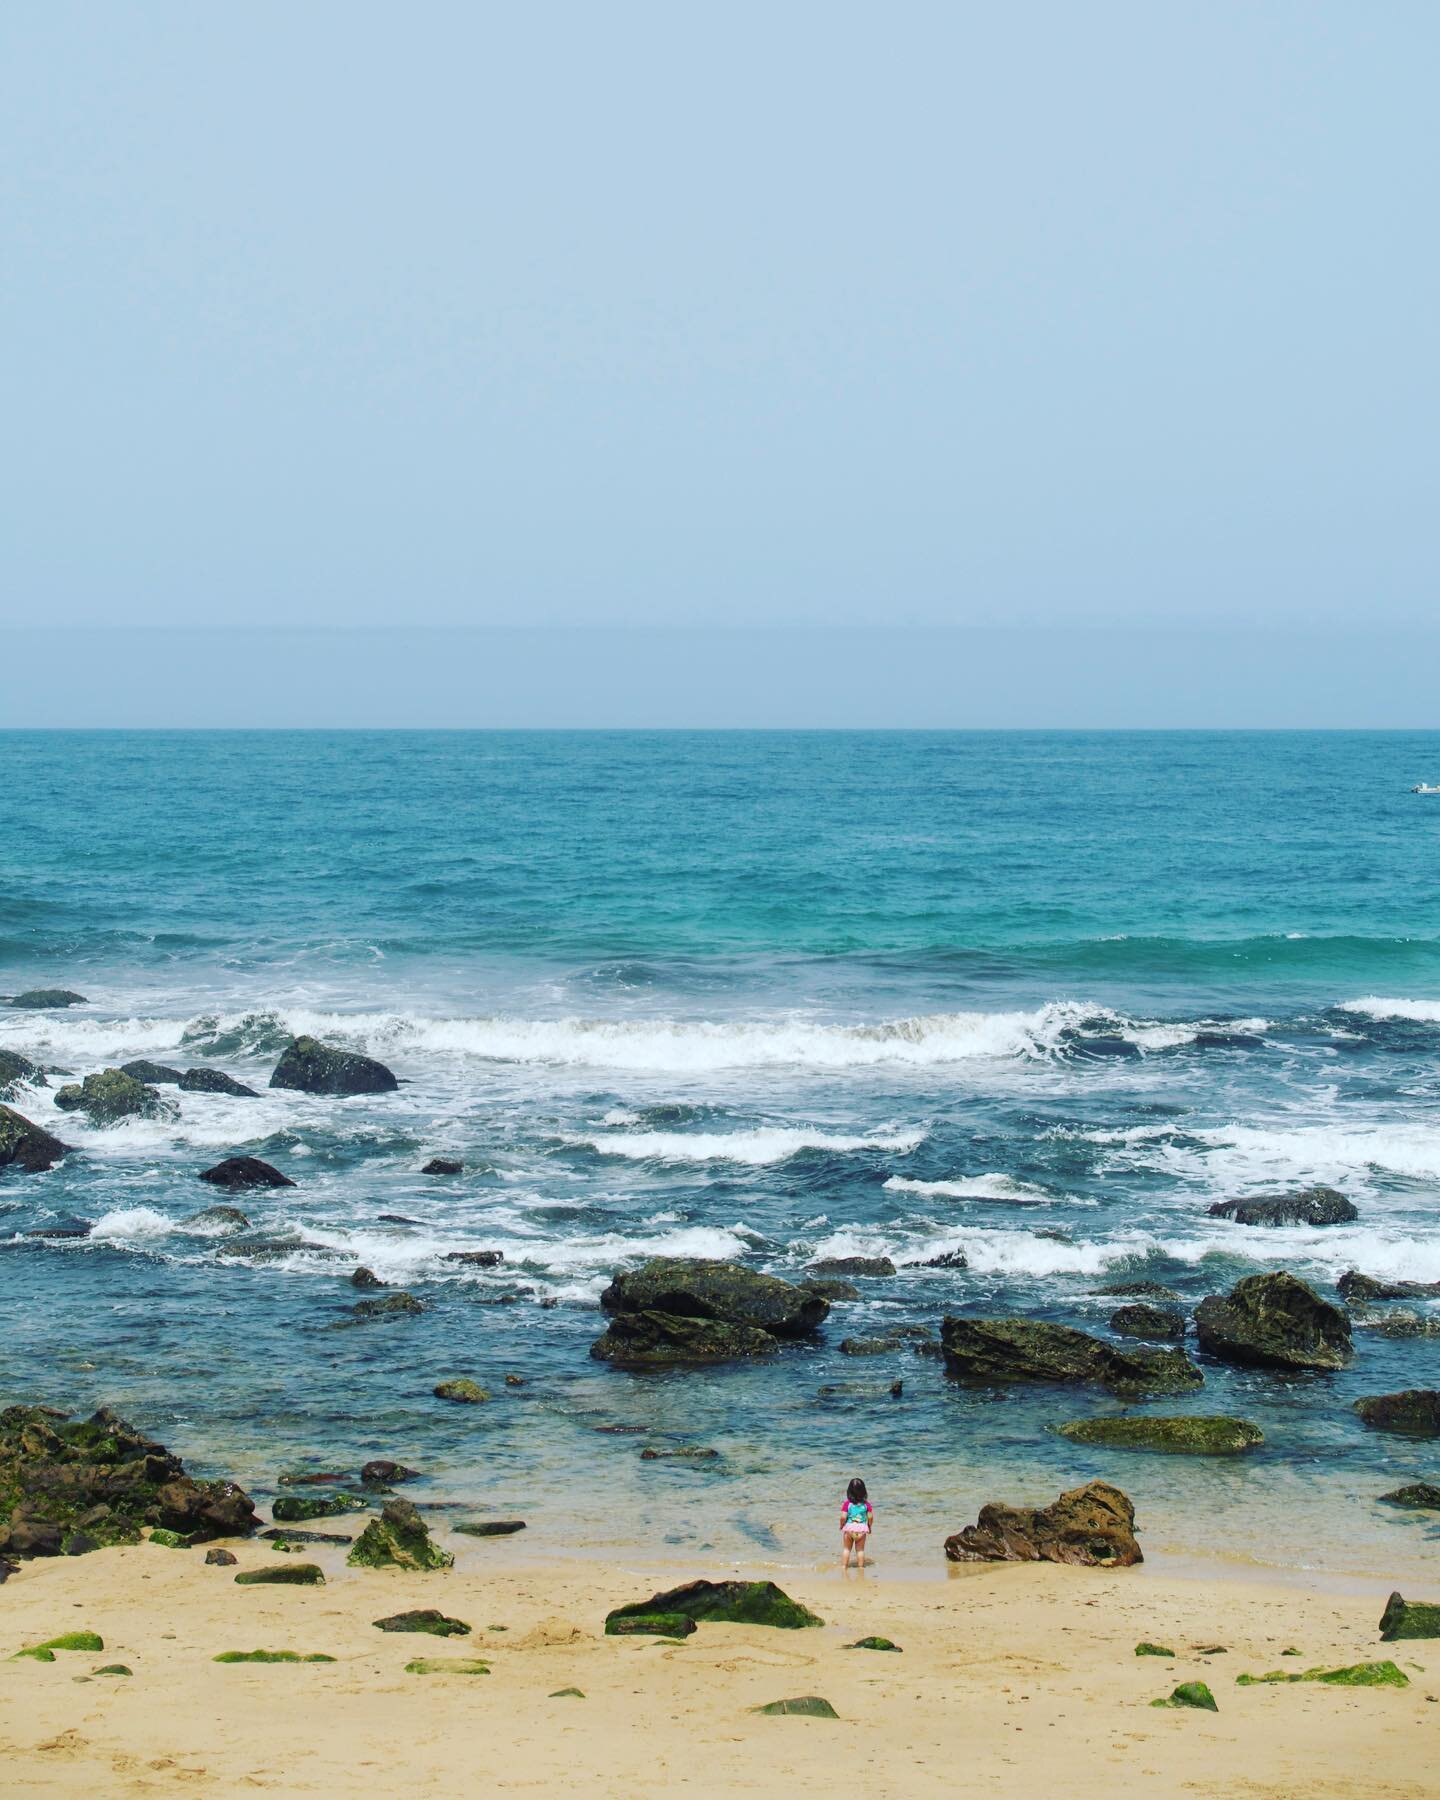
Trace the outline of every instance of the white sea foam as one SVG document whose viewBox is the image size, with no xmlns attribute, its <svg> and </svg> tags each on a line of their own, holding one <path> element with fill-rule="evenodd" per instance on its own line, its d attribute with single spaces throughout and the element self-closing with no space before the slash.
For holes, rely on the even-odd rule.
<svg viewBox="0 0 1440 1800">
<path fill-rule="evenodd" d="M 168 1236 L 176 1227 L 171 1219 L 152 1208 L 140 1206 L 110 1210 L 96 1220 L 90 1233 L 90 1241 L 108 1242 L 122 1245 L 156 1240 Z"/>
<path fill-rule="evenodd" d="M 1038 1205 L 1050 1201 L 1053 1197 L 1043 1189 L 1001 1173 L 974 1177 L 961 1177 L 928 1181 L 900 1175 L 891 1176 L 884 1184 L 887 1190 L 911 1193 L 919 1196 L 958 1200 L 981 1199 L 996 1199 L 1019 1205 Z"/>
<path fill-rule="evenodd" d="M 1357 1014 L 1377 1020 L 1394 1019 L 1430 1023 L 1440 1023 L 1440 1000 L 1410 999 L 1369 996 L 1341 1003 L 1338 1010 Z"/>
<path fill-rule="evenodd" d="M 924 1141 L 925 1131 L 890 1131 L 866 1136 L 838 1135 L 811 1128 L 761 1127 L 753 1130 L 728 1133 L 638 1132 L 604 1133 L 570 1138 L 565 1141 L 626 1159 L 674 1162 L 728 1161 L 753 1166 L 779 1163 L 809 1149 L 843 1154 L 876 1149 L 905 1155 Z"/>
</svg>

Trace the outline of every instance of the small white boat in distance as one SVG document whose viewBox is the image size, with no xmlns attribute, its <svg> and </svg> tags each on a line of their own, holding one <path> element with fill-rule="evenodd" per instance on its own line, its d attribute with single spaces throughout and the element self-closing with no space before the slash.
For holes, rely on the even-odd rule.
<svg viewBox="0 0 1440 1800">
<path fill-rule="evenodd" d="M 1440 796 L 1440 784 L 1427 784 L 1423 782 L 1410 789 L 1413 794 Z"/>
</svg>

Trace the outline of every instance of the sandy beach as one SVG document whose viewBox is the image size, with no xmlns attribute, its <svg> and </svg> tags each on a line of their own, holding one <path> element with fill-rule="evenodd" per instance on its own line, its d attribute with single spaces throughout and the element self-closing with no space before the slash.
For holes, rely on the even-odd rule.
<svg viewBox="0 0 1440 1800">
<path fill-rule="evenodd" d="M 1440 1645 L 1378 1642 L 1384 1581 L 1315 1584 L 1212 1567 L 1102 1571 L 1036 1565 L 971 1567 L 930 1578 L 783 1572 L 782 1586 L 825 1618 L 824 1628 L 796 1631 L 704 1623 L 684 1644 L 602 1635 L 605 1612 L 695 1574 L 764 1576 L 776 1571 L 505 1563 L 426 1575 L 344 1569 L 336 1552 L 320 1552 L 328 1583 L 320 1588 L 236 1587 L 233 1570 L 150 1544 L 29 1563 L 4 1586 L 0 1620 L 0 1746 L 7 1794 L 151 1796 L 171 1792 L 446 1796 L 488 1790 L 635 1796 L 681 1787 L 696 1793 L 1111 1795 L 1127 1781 L 1154 1795 L 1417 1797 L 1433 1793 L 1440 1742 Z M 1236 1676 L 1388 1658 L 1410 1677 L 1406 1690 L 1236 1685 Z M 373 1620 L 409 1607 L 438 1607 L 474 1628 L 451 1639 L 377 1632 Z M 104 1653 L 58 1652 L 53 1663 L 9 1659 L 17 1649 L 77 1629 L 101 1634 Z M 258 1648 L 333 1655 L 333 1664 L 255 1666 L 216 1664 L 217 1653 Z M 1179 1681 L 1200 1679 L 1213 1689 L 1219 1712 L 1152 1709 Z M 823 1695 L 839 1718 L 756 1716 L 754 1706 L 801 1695 Z M 407 1673 L 410 1660 L 479 1658 L 490 1674 Z M 234 1543 L 240 1569 L 276 1564 L 267 1545 Z M 901 1654 L 845 1648 L 870 1633 L 892 1638 Z M 1134 1655 L 1140 1640 L 1172 1648 L 1174 1660 Z M 91 1675 L 117 1661 L 134 1671 L 129 1678 Z"/>
</svg>

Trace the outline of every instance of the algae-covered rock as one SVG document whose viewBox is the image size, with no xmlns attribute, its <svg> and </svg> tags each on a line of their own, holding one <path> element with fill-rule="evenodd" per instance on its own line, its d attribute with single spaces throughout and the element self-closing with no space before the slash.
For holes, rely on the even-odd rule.
<svg viewBox="0 0 1440 1800">
<path fill-rule="evenodd" d="M 267 1162 L 253 1156 L 238 1155 L 229 1157 L 199 1174 L 198 1179 L 228 1190 L 238 1190 L 294 1187 L 295 1183 Z"/>
<path fill-rule="evenodd" d="M 840 1353 L 848 1356 L 863 1357 L 886 1354 L 901 1348 L 903 1340 L 897 1336 L 878 1336 L 862 1338 L 846 1338 L 841 1341 L 838 1347 Z"/>
<path fill-rule="evenodd" d="M 1440 1298 L 1440 1282 L 1426 1283 L 1405 1280 L 1388 1281 L 1352 1270 L 1342 1274 L 1336 1286 L 1342 1299 L 1352 1303 L 1359 1303 L 1405 1299 L 1421 1299 Z"/>
<path fill-rule="evenodd" d="M 1178 1684 L 1167 1699 L 1155 1699 L 1150 1705 L 1157 1708 L 1196 1709 L 1218 1712 L 1218 1707 L 1211 1691 L 1204 1682 L 1194 1681 Z"/>
<path fill-rule="evenodd" d="M 234 1097 L 259 1097 L 256 1091 L 225 1073 L 216 1069 L 197 1067 L 186 1070 L 180 1077 L 177 1084 L 180 1091 L 192 1093 L 204 1093 Z"/>
<path fill-rule="evenodd" d="M 386 1633 L 421 1633 L 442 1637 L 469 1635 L 472 1628 L 468 1623 L 445 1615 L 437 1609 L 428 1608 L 405 1611 L 373 1621 L 374 1628 Z"/>
<path fill-rule="evenodd" d="M 523 1520 L 481 1520 L 479 1521 L 461 1521 L 453 1524 L 452 1529 L 456 1532 L 468 1536 L 484 1538 L 512 1535 L 527 1528 Z"/>
<path fill-rule="evenodd" d="M 121 1071 L 142 1083 L 150 1086 L 175 1085 L 180 1082 L 182 1073 L 179 1069 L 147 1059 L 136 1059 L 121 1065 Z"/>
<path fill-rule="evenodd" d="M 822 1625 L 824 1620 L 788 1596 L 773 1581 L 718 1581 L 699 1580 L 653 1595 L 650 1599 L 613 1610 L 607 1617 L 606 1628 L 608 1633 L 611 1621 L 628 1617 L 681 1614 L 698 1622 L 719 1622 L 761 1625 L 784 1629 L 797 1629 Z"/>
<path fill-rule="evenodd" d="M 855 1255 L 821 1258 L 807 1265 L 807 1274 L 822 1277 L 832 1276 L 845 1277 L 893 1277 L 896 1273 L 895 1263 L 887 1256 L 876 1257 Z"/>
<path fill-rule="evenodd" d="M 489 1665 L 477 1658 L 415 1658 L 405 1665 L 405 1673 L 421 1675 L 458 1675 L 471 1676 L 488 1675 L 490 1671 Z"/>
<path fill-rule="evenodd" d="M 1119 1307 L 1110 1317 L 1109 1324 L 1111 1330 L 1123 1336 L 1159 1341 L 1182 1341 L 1185 1334 L 1184 1317 L 1177 1311 L 1140 1302 Z"/>
<path fill-rule="evenodd" d="M 501 1265 L 504 1261 L 504 1252 L 497 1249 L 473 1249 L 446 1253 L 442 1260 L 462 1266 L 489 1268 Z"/>
<path fill-rule="evenodd" d="M 1176 1653 L 1170 1648 L 1146 1641 L 1142 1641 L 1135 1646 L 1134 1654 L 1138 1657 L 1150 1657 L 1173 1658 Z"/>
<path fill-rule="evenodd" d="M 816 1329 L 828 1314 L 828 1303 L 819 1296 L 780 1279 L 726 1261 L 683 1258 L 654 1258 L 635 1271 L 618 1274 L 601 1296 L 601 1308 L 609 1315 L 661 1312 L 691 1319 L 717 1321 L 759 1329 L 777 1338 L 802 1338 Z"/>
<path fill-rule="evenodd" d="M 1103 1285 L 1092 1291 L 1099 1297 L 1131 1298 L 1148 1300 L 1178 1305 L 1181 1300 L 1180 1294 L 1170 1286 L 1151 1280 L 1134 1280 Z"/>
<path fill-rule="evenodd" d="M 386 1486 L 403 1483 L 420 1478 L 420 1472 L 403 1464 L 387 1458 L 378 1458 L 365 1462 L 360 1471 L 361 1482 L 367 1485 Z"/>
<path fill-rule="evenodd" d="M 394 1292 L 379 1298 L 363 1300 L 356 1303 L 351 1310 L 358 1321 L 386 1320 L 417 1315 L 426 1311 L 424 1302 L 413 1295 L 405 1292 Z"/>
<path fill-rule="evenodd" d="M 297 1546 L 305 1544 L 319 1544 L 350 1545 L 354 1540 L 353 1534 L 348 1534 L 308 1530 L 291 1526 L 282 1526 L 260 1532 L 261 1541 L 270 1541 L 273 1549 L 289 1553 Z"/>
<path fill-rule="evenodd" d="M 91 1631 L 81 1630 L 62 1634 L 17 1653 L 20 1657 L 30 1657 L 39 1660 L 53 1660 L 53 1652 L 79 1652 L 93 1654 L 103 1652 L 105 1647 L 101 1635 Z"/>
<path fill-rule="evenodd" d="M 271 1509 L 273 1518 L 280 1523 L 294 1523 L 321 1518 L 338 1516 L 367 1509 L 371 1502 L 366 1496 L 343 1492 L 317 1495 L 282 1495 L 275 1500 Z"/>
<path fill-rule="evenodd" d="M 698 1365 L 751 1359 L 770 1355 L 779 1348 L 779 1340 L 769 1332 L 753 1326 L 655 1311 L 620 1314 L 591 1346 L 590 1357 L 620 1367 L 675 1366 Z"/>
<path fill-rule="evenodd" d="M 1407 1602 L 1397 1591 L 1391 1593 L 1379 1623 L 1379 1634 L 1382 1641 L 1440 1638 L 1440 1603 Z"/>
<path fill-rule="evenodd" d="M 1440 1485 L 1421 1482 L 1403 1486 L 1379 1496 L 1380 1502 L 1402 1508 L 1416 1510 L 1440 1510 Z"/>
<path fill-rule="evenodd" d="M 187 1549 L 191 1547 L 188 1538 L 180 1533 L 161 1527 L 157 1527 L 151 1531 L 148 1541 L 152 1544 L 167 1548 L 178 1549 Z"/>
<path fill-rule="evenodd" d="M 1356 1207 L 1335 1189 L 1324 1186 L 1315 1186 L 1307 1189 L 1278 1196 L 1255 1196 L 1214 1203 L 1207 1209 L 1210 1216 L 1229 1219 L 1241 1225 L 1273 1228 L 1297 1225 L 1316 1227 L 1352 1222 L 1359 1217 Z"/>
<path fill-rule="evenodd" d="M 621 1614 L 613 1613 L 606 1618 L 605 1635 L 648 1635 L 679 1638 L 693 1634 L 698 1629 L 695 1620 L 684 1613 L 648 1612 L 632 1613 L 628 1612 Z"/>
<path fill-rule="evenodd" d="M 640 1452 L 641 1461 L 668 1460 L 709 1461 L 718 1459 L 721 1453 L 715 1448 L 694 1446 L 685 1446 L 672 1448 L 647 1447 Z"/>
<path fill-rule="evenodd" d="M 1366 1424 L 1376 1429 L 1421 1437 L 1440 1436 L 1440 1390 L 1411 1389 L 1384 1395 L 1362 1397 L 1353 1403 L 1353 1409 Z"/>
<path fill-rule="evenodd" d="M 1264 1443 L 1262 1430 L 1248 1421 L 1226 1416 L 1181 1416 L 1165 1417 L 1138 1415 L 1134 1416 L 1089 1418 L 1069 1422 L 1058 1427 L 1059 1435 L 1093 1446 L 1123 1450 L 1188 1455 L 1236 1455 Z"/>
<path fill-rule="evenodd" d="M 42 1069 L 30 1060 L 16 1052 L 0 1049 L 0 1099 L 13 1098 L 16 1090 L 22 1086 L 47 1087 L 48 1082 Z"/>
<path fill-rule="evenodd" d="M 804 1696 L 795 1698 L 785 1699 L 751 1707 L 753 1713 L 769 1716 L 791 1715 L 835 1719 L 839 1716 L 828 1700 L 818 1696 Z"/>
<path fill-rule="evenodd" d="M 573 1697 L 582 1699 L 586 1697 L 582 1690 L 572 1686 L 553 1691 L 548 1697 L 552 1698 Z"/>
<path fill-rule="evenodd" d="M 349 1279 L 353 1288 L 364 1291 L 377 1291 L 385 1288 L 389 1285 L 367 1266 L 361 1265 L 354 1270 Z"/>
<path fill-rule="evenodd" d="M 901 1653 L 901 1647 L 886 1637 L 871 1634 L 843 1647 L 847 1649 Z"/>
<path fill-rule="evenodd" d="M 201 1209 L 187 1217 L 182 1223 L 187 1229 L 207 1235 L 222 1235 L 249 1230 L 252 1226 L 248 1216 L 238 1209 L 227 1205 L 216 1205 Z"/>
<path fill-rule="evenodd" d="M 11 997 L 5 1002 L 12 1008 L 22 1010 L 43 1010 L 62 1009 L 77 1005 L 89 1004 L 86 997 L 73 991 L 55 988 L 31 990 Z"/>
<path fill-rule="evenodd" d="M 91 1674 L 97 1677 L 133 1677 L 133 1672 L 128 1666 L 121 1664 L 111 1664 L 94 1669 Z"/>
<path fill-rule="evenodd" d="M 332 1656 L 322 1653 L 303 1654 L 290 1651 L 253 1650 L 249 1651 L 230 1651 L 216 1654 L 211 1661 L 220 1664 L 315 1664 L 333 1663 L 336 1659 Z"/>
<path fill-rule="evenodd" d="M 52 1134 L 36 1125 L 8 1106 L 0 1105 L 0 1168 L 14 1167 L 26 1173 L 47 1172 L 67 1153 L 68 1147 Z"/>
<path fill-rule="evenodd" d="M 1353 1354 L 1349 1320 L 1344 1312 L 1321 1298 L 1311 1286 L 1284 1271 L 1243 1278 L 1226 1296 L 1208 1295 L 1195 1310 L 1195 1322 L 1201 1348 L 1228 1362 L 1247 1365 L 1324 1370 L 1343 1369 Z"/>
<path fill-rule="evenodd" d="M 18 1406 L 0 1411 L 0 1558 L 58 1554 L 78 1535 L 91 1547 L 136 1543 L 147 1525 L 172 1531 L 193 1542 L 252 1533 L 258 1524 L 250 1497 L 230 1482 L 198 1482 L 186 1474 L 182 1461 L 104 1407 L 87 1420 L 69 1420 L 47 1408 Z"/>
<path fill-rule="evenodd" d="M 840 1301 L 855 1301 L 861 1298 L 861 1291 L 850 1281 L 831 1278 L 807 1278 L 797 1284 L 805 1291 L 831 1302 Z"/>
<path fill-rule="evenodd" d="M 296 1090 L 318 1095 L 346 1096 L 394 1091 L 398 1086 L 397 1078 L 385 1065 L 370 1057 L 324 1045 L 313 1037 L 303 1035 L 295 1037 L 284 1051 L 269 1081 L 270 1088 Z"/>
<path fill-rule="evenodd" d="M 1410 1685 L 1407 1678 L 1393 1661 L 1379 1661 L 1329 1669 L 1313 1668 L 1300 1672 L 1271 1672 L 1257 1677 L 1247 1674 L 1237 1675 L 1236 1684 L 1242 1686 L 1276 1684 L 1319 1683 L 1335 1686 L 1360 1687 L 1390 1687 L 1405 1688 Z"/>
<path fill-rule="evenodd" d="M 274 1585 L 313 1586 L 325 1584 L 325 1577 L 319 1566 L 313 1563 L 303 1562 L 277 1565 L 242 1571 L 233 1578 L 237 1585 Z"/>
<path fill-rule="evenodd" d="M 483 1404 L 489 1401 L 490 1394 L 469 1377 L 456 1377 L 441 1381 L 432 1390 L 435 1397 L 458 1404 L 473 1405 Z"/>
<path fill-rule="evenodd" d="M 1134 1531 L 1134 1507 L 1126 1495 L 1108 1483 L 1094 1482 L 1065 1493 L 1049 1506 L 1032 1510 L 991 1503 L 981 1508 L 977 1523 L 944 1540 L 944 1552 L 949 1561 L 1047 1561 L 1066 1564 L 1108 1567 L 1130 1566 L 1144 1561 Z"/>
<path fill-rule="evenodd" d="M 1181 1351 L 1111 1345 L 1073 1328 L 1026 1318 L 969 1319 L 947 1316 L 942 1320 L 941 1341 L 947 1372 L 957 1379 L 973 1382 L 1097 1383 L 1117 1392 L 1188 1391 L 1203 1384 L 1203 1376 Z"/>
<path fill-rule="evenodd" d="M 95 1126 L 111 1125 L 129 1118 L 163 1119 L 175 1116 L 175 1106 L 152 1087 L 138 1081 L 117 1068 L 107 1068 L 100 1073 L 86 1076 L 80 1084 L 68 1084 L 57 1090 L 53 1103 L 62 1110 L 83 1112 Z"/>
<path fill-rule="evenodd" d="M 369 1568 L 396 1567 L 420 1571 L 432 1571 L 451 1567 L 455 1558 L 432 1541 L 425 1521 L 412 1503 L 398 1497 L 387 1501 L 380 1517 L 370 1521 L 347 1557 L 348 1565 Z"/>
</svg>

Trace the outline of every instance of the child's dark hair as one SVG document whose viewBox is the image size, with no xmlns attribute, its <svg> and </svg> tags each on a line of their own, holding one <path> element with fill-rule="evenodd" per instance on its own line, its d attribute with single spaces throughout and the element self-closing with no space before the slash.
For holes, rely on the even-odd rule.
<svg viewBox="0 0 1440 1800">
<path fill-rule="evenodd" d="M 854 1502 L 864 1502 L 868 1500 L 868 1493 L 864 1479 L 857 1477 L 850 1480 L 847 1490 L 847 1500 Z"/>
</svg>

